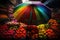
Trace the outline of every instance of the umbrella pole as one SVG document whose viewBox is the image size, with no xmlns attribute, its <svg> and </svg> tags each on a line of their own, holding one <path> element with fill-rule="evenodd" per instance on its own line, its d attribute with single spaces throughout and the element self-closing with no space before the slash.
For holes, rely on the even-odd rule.
<svg viewBox="0 0 60 40">
<path fill-rule="evenodd" d="M 32 9 L 30 13 L 29 25 L 31 24 L 32 20 Z"/>
</svg>

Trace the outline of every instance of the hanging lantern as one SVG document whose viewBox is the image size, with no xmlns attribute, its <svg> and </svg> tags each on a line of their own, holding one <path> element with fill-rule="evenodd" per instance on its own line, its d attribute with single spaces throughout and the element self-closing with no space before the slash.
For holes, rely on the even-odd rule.
<svg viewBox="0 0 60 40">
<path fill-rule="evenodd" d="M 0 18 L 8 18 L 8 16 L 3 14 L 0 14 Z"/>
</svg>

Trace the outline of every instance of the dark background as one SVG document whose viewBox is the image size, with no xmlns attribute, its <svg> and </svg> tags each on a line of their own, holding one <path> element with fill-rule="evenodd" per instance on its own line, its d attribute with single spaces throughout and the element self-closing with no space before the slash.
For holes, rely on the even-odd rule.
<svg viewBox="0 0 60 40">
<path fill-rule="evenodd" d="M 60 8 L 60 0 L 54 0 L 50 2 L 46 5 L 52 8 Z M 13 5 L 16 5 L 20 3 L 22 3 L 21 0 L 14 0 L 14 1 L 12 0 L 13 1 L 11 2 L 11 0 L 4 0 L 0 0 L 0 4 L 2 4 L 6 5 L 7 3 L 12 3 L 13 2 L 16 1 L 16 4 Z M 45 1 L 47 1 L 48 2 L 49 1 L 51 1 L 49 0 L 38 0 L 34 0 L 36 1 L 42 1 L 43 4 Z M 33 0 L 29 0 L 32 1 L 33 1 Z"/>
</svg>

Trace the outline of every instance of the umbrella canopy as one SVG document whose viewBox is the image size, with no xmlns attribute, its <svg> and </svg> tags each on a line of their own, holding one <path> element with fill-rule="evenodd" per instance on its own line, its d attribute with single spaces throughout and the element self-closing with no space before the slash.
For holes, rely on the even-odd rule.
<svg viewBox="0 0 60 40">
<path fill-rule="evenodd" d="M 50 9 L 41 3 L 39 2 L 31 2 L 29 3 L 28 1 L 27 3 L 23 3 L 16 6 L 14 10 L 14 14 L 13 14 L 16 19 L 21 22 L 31 25 L 31 24 L 36 25 L 43 23 L 47 23 L 48 19 L 49 21 L 51 10 Z"/>
</svg>

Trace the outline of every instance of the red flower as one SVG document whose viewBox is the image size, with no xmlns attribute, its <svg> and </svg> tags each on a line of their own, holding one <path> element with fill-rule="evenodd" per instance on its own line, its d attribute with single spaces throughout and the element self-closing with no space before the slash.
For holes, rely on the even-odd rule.
<svg viewBox="0 0 60 40">
<path fill-rule="evenodd" d="M 56 38 L 56 35 L 52 29 L 48 29 L 47 31 L 46 29 L 46 35 L 50 38 Z"/>
<path fill-rule="evenodd" d="M 21 27 L 17 30 L 16 31 L 15 38 L 26 38 L 26 29 L 25 31 L 24 27 Z"/>
<path fill-rule="evenodd" d="M 3 38 L 12 38 L 14 34 L 14 30 L 8 30 L 4 32 L 3 32 L 1 36 Z"/>
<path fill-rule="evenodd" d="M 32 37 L 32 39 L 34 39 L 38 38 L 38 34 L 33 34 Z"/>
</svg>

